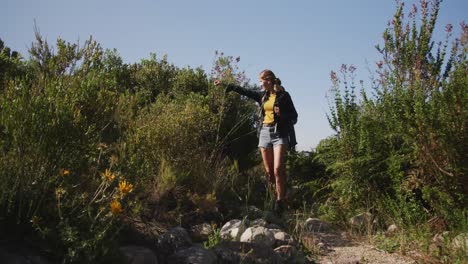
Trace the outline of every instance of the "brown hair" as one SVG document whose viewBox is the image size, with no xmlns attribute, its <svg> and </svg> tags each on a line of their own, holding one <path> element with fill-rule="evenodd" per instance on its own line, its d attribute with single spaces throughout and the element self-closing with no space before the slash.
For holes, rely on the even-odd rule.
<svg viewBox="0 0 468 264">
<path fill-rule="evenodd" d="M 275 92 L 279 92 L 284 91 L 284 87 L 281 86 L 281 80 L 275 76 L 275 75 L 271 70 L 267 69 L 264 69 L 259 75 L 260 78 L 265 80 L 269 80 L 273 81 L 273 88 Z"/>
</svg>

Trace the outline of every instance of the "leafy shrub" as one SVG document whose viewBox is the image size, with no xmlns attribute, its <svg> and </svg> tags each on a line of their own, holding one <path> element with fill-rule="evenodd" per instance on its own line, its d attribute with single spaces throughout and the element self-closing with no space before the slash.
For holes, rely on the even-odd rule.
<svg viewBox="0 0 468 264">
<path fill-rule="evenodd" d="M 39 238 L 47 242 L 40 245 L 55 258 L 59 258 L 66 262 L 91 262 L 111 256 L 116 235 L 120 225 L 119 214 L 133 203 L 128 193 L 134 188 L 117 170 L 112 169 L 116 156 L 109 144 L 119 136 L 114 118 L 115 106 L 114 102 L 118 97 L 114 87 L 110 87 L 105 83 L 100 65 L 100 56 L 101 52 L 96 43 L 90 40 L 82 47 L 57 40 L 58 54 L 53 54 L 45 41 L 37 34 L 37 44 L 33 45 L 31 52 L 33 58 L 29 63 L 31 72 L 26 76 L 19 76 L 10 80 L 4 88 L 0 101 L 0 110 L 2 134 L 0 164 L 0 226 L 3 232 L 11 236 L 20 238 L 35 230 Z M 108 168 L 107 176 L 100 175 Z M 82 67 L 74 67 L 79 63 Z"/>
<path fill-rule="evenodd" d="M 417 11 L 415 7 L 410 13 L 408 23 L 404 21 L 404 4 L 400 3 L 393 19 L 384 33 L 384 47 L 376 47 L 382 55 L 382 61 L 377 62 L 377 76 L 372 83 L 374 91 L 373 97 L 369 97 L 362 85 L 359 100 L 354 79 L 356 67 L 343 65 L 340 76 L 333 71 L 331 75 L 333 85 L 329 121 L 331 126 L 336 132 L 336 141 L 325 156 L 328 167 L 334 173 L 334 180 L 330 185 L 342 208 L 348 211 L 351 216 L 357 210 L 370 209 L 385 212 L 385 207 L 380 208 L 380 201 L 398 201 L 396 206 L 405 208 L 404 215 L 394 211 L 393 218 L 405 217 L 414 224 L 434 216 L 441 217 L 449 222 L 455 223 L 449 211 L 460 210 L 466 202 L 466 186 L 462 182 L 466 169 L 466 159 L 462 153 L 466 146 L 464 127 L 466 126 L 466 97 L 462 83 L 466 84 L 466 74 L 467 26 L 462 22 L 462 36 L 454 42 L 449 53 L 449 38 L 451 34 L 451 25 L 447 25 L 447 38 L 436 45 L 431 39 L 439 9 L 440 1 L 421 1 L 421 21 L 416 20 Z"/>
</svg>

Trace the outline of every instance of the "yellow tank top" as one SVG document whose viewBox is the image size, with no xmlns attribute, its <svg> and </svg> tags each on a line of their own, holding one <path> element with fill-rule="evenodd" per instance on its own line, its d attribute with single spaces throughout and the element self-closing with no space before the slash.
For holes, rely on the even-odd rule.
<svg viewBox="0 0 468 264">
<path fill-rule="evenodd" d="M 273 111 L 274 103 L 276 98 L 276 94 L 270 94 L 270 95 L 267 101 L 263 104 L 265 114 L 263 123 L 266 124 L 270 124 L 274 123 L 274 109 Z"/>
</svg>

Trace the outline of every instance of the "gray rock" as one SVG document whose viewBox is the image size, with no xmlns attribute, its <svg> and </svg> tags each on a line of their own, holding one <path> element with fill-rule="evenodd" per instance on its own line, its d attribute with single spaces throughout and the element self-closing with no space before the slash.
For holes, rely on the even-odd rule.
<svg viewBox="0 0 468 264">
<path fill-rule="evenodd" d="M 212 264 L 217 263 L 217 258 L 216 254 L 212 251 L 199 246 L 193 246 L 189 248 L 183 249 L 170 256 L 167 260 L 168 263 L 201 264 Z"/>
<path fill-rule="evenodd" d="M 158 261 L 156 256 L 154 252 L 150 249 L 138 246 L 123 246 L 125 247 L 120 247 L 120 251 L 126 256 L 127 262 L 125 263 L 132 264 L 158 264 Z"/>
<path fill-rule="evenodd" d="M 247 227 L 247 223 L 237 219 L 233 219 L 235 220 L 228 221 L 226 224 L 225 223 L 221 229 L 220 234 L 221 238 L 227 240 L 231 240 L 238 241 L 243 232 L 245 231 Z"/>
<path fill-rule="evenodd" d="M 172 254 L 180 249 L 190 247 L 192 243 L 187 231 L 181 227 L 175 227 L 160 236 L 157 243 L 158 254 L 162 254 L 163 256 L 167 256 Z"/>
<path fill-rule="evenodd" d="M 252 227 L 255 226 L 260 226 L 265 227 L 267 224 L 266 220 L 262 219 L 263 218 L 258 218 L 251 222 L 250 226 Z"/>
<path fill-rule="evenodd" d="M 331 230 L 331 225 L 326 222 L 323 221 L 317 218 L 308 218 L 305 222 L 305 230 L 311 232 L 325 232 Z"/>
<path fill-rule="evenodd" d="M 452 247 L 456 250 L 464 250 L 466 254 L 467 251 L 468 253 L 468 233 L 461 233 L 455 237 L 452 241 Z"/>
<path fill-rule="evenodd" d="M 211 225 L 207 223 L 203 223 L 203 224 L 196 225 L 191 227 L 190 230 L 190 234 L 193 240 L 196 241 L 206 241 L 211 234 L 213 233 L 213 229 Z"/>
<path fill-rule="evenodd" d="M 269 229 L 259 226 L 255 227 L 251 227 L 247 229 L 246 230 L 242 235 L 240 238 L 240 241 L 249 243 L 260 244 L 270 247 L 274 246 L 275 240 L 274 233 L 269 230 Z"/>
<path fill-rule="evenodd" d="M 241 244 L 240 242 L 229 241 L 225 241 L 213 248 L 213 249 L 216 254 L 218 258 L 218 263 L 229 264 L 236 264 L 241 262 L 242 255 L 242 251 L 244 248 Z"/>
<path fill-rule="evenodd" d="M 280 232 L 274 232 L 275 243 L 277 247 L 284 245 L 291 245 L 295 246 L 297 244 L 295 240 L 287 233 L 283 231 L 278 231 Z"/>
<path fill-rule="evenodd" d="M 390 225 L 387 229 L 387 230 L 385 234 L 389 236 L 391 236 L 395 234 L 398 230 L 398 227 L 394 224 Z"/>
<path fill-rule="evenodd" d="M 354 228 L 362 229 L 363 228 L 369 227 L 373 222 L 373 216 L 371 213 L 367 212 L 365 212 L 357 215 L 349 219 L 349 224 Z"/>
</svg>

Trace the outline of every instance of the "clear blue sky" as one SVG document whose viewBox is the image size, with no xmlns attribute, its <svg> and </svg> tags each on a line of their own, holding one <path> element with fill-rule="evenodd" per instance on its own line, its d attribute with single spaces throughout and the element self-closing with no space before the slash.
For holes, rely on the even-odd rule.
<svg viewBox="0 0 468 264">
<path fill-rule="evenodd" d="M 189 66 L 193 68 L 200 66 L 209 74 L 216 50 L 222 51 L 227 55 L 240 56 L 241 60 L 239 66 L 253 82 L 257 82 L 257 74 L 267 67 L 276 73 L 292 96 L 299 114 L 299 119 L 296 129 L 300 150 L 310 150 L 322 139 L 332 134 L 326 119 L 328 108 L 326 94 L 331 85 L 329 74 L 331 70 L 338 70 L 341 64 L 354 64 L 358 69 L 358 78 L 364 80 L 366 86 L 369 82 L 368 64 L 371 70 L 379 58 L 374 46 L 382 41 L 382 33 L 395 10 L 395 0 L 323 0 L 319 1 L 307 0 L 290 1 L 280 0 L 239 0 L 235 1 L 209 0 L 165 0 L 135 0 L 131 1 L 109 0 L 1 0 L 0 19 L 0 37 L 10 47 L 27 57 L 27 50 L 34 38 L 34 19 L 42 35 L 52 44 L 59 37 L 73 43 L 79 39 L 82 43 L 91 35 L 105 48 L 116 48 L 126 63 L 137 62 L 153 53 L 160 56 L 167 54 L 169 61 L 180 67 Z M 442 40 L 446 23 L 453 23 L 455 33 L 460 32 L 459 23 L 463 20 L 468 23 L 468 0 L 446 0 L 442 2 L 435 39 Z M 420 1 L 406 1 L 407 7 Z"/>
</svg>

